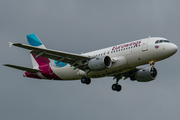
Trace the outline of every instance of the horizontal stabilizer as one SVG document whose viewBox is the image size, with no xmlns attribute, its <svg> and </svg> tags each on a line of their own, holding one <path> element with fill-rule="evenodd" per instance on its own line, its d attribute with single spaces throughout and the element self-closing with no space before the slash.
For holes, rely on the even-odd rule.
<svg viewBox="0 0 180 120">
<path fill-rule="evenodd" d="M 5 64 L 3 65 L 9 67 L 13 68 L 24 71 L 33 72 L 42 72 L 40 70 L 36 69 L 29 68 L 25 67 L 18 66 L 9 64 Z"/>
</svg>

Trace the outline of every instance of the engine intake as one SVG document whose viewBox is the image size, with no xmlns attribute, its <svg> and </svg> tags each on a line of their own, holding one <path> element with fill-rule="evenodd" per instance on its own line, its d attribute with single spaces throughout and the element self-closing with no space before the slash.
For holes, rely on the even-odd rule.
<svg viewBox="0 0 180 120">
<path fill-rule="evenodd" d="M 89 61 L 88 66 L 90 69 L 94 71 L 103 70 L 111 67 L 112 63 L 111 58 L 108 56 L 100 56 L 95 58 L 94 58 Z"/>
<path fill-rule="evenodd" d="M 150 81 L 155 80 L 157 76 L 157 72 L 156 68 L 150 67 L 146 67 L 148 68 L 144 68 L 137 71 L 134 75 L 135 76 L 133 76 L 129 79 L 133 80 L 137 80 L 139 82 L 146 82 Z"/>
</svg>

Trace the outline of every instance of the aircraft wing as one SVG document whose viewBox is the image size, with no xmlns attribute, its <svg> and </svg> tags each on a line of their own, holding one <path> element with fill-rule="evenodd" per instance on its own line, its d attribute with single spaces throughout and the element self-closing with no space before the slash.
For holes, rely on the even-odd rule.
<svg viewBox="0 0 180 120">
<path fill-rule="evenodd" d="M 36 56 L 36 58 L 41 56 L 55 60 L 57 60 L 57 63 L 62 62 L 69 63 L 70 65 L 76 67 L 74 68 L 78 68 L 84 70 L 83 65 L 88 61 L 86 60 L 92 59 L 88 56 L 86 56 L 78 54 L 71 53 L 60 51 L 48 49 L 41 48 L 35 47 L 32 46 L 19 43 L 10 43 L 10 47 L 11 45 L 26 49 L 31 50 L 31 54 L 35 54 Z"/>
</svg>

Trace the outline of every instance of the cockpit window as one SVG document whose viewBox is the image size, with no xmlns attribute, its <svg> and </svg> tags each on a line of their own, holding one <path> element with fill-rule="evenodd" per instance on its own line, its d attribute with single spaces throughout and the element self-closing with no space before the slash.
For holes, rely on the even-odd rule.
<svg viewBox="0 0 180 120">
<path fill-rule="evenodd" d="M 157 43 L 155 44 L 159 43 L 159 41 L 158 39 L 155 43 Z"/>
<path fill-rule="evenodd" d="M 165 42 L 169 43 L 169 41 L 167 40 L 158 40 L 154 43 L 156 44 Z"/>
<path fill-rule="evenodd" d="M 164 40 L 160 40 L 159 43 L 162 43 L 163 41 Z"/>
</svg>

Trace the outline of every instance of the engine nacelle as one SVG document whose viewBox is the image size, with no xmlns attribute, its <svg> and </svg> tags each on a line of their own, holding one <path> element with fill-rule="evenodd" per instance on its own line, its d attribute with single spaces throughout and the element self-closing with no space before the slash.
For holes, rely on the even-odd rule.
<svg viewBox="0 0 180 120">
<path fill-rule="evenodd" d="M 129 79 L 133 80 L 137 80 L 139 82 L 146 82 L 150 81 L 155 80 L 157 75 L 157 71 L 156 68 L 148 67 L 146 68 L 144 68 L 137 71 L 134 76 Z"/>
<path fill-rule="evenodd" d="M 110 57 L 108 56 L 101 56 L 94 58 L 89 61 L 88 66 L 91 70 L 96 71 L 103 70 L 111 67 L 112 63 L 112 61 Z"/>
</svg>

